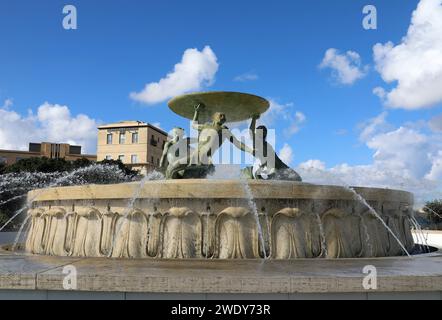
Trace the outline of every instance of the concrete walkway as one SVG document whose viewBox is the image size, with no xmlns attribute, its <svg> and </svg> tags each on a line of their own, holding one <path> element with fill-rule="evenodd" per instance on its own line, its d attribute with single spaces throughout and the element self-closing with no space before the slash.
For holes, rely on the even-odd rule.
<svg viewBox="0 0 442 320">
<path fill-rule="evenodd" d="M 279 260 L 183 260 L 80 258 L 26 255 L 0 251 L 0 299 L 162 299 L 362 299 L 433 299 L 442 300 L 442 252 L 410 257 L 395 257 L 371 259 L 339 259 L 335 260 L 319 259 Z M 376 272 L 376 289 L 365 289 L 363 283 L 367 275 L 363 270 L 368 267 Z M 75 273 L 76 291 L 65 290 L 66 275 Z M 442 232 L 426 232 L 431 245 L 440 244 Z"/>
</svg>

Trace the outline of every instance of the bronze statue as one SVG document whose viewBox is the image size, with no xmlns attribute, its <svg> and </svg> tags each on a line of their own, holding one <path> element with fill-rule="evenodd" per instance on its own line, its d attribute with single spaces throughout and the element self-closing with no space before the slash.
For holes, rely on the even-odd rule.
<svg viewBox="0 0 442 320">
<path fill-rule="evenodd" d="M 174 138 L 166 144 L 163 153 L 163 157 L 172 158 L 166 170 L 166 178 L 170 179 L 191 178 L 203 178 L 214 171 L 214 167 L 212 157 L 225 141 L 228 140 L 239 149 L 253 154 L 253 150 L 237 139 L 231 132 L 228 127 L 224 125 L 226 121 L 226 117 L 224 113 L 219 112 L 215 112 L 212 117 L 212 122 L 201 124 L 198 121 L 200 111 L 206 107 L 202 104 L 196 104 L 195 109 L 192 126 L 198 133 L 197 148 L 192 151 L 181 146 L 181 150 L 186 150 L 186 156 L 176 156 L 176 151 L 183 136 L 184 132 L 180 130 L 180 134 L 176 134 Z M 161 164 L 164 165 L 164 162 L 162 158 Z"/>
<path fill-rule="evenodd" d="M 179 115 L 192 120 L 192 127 L 198 131 L 198 138 L 193 141 L 184 138 L 184 129 L 174 128 L 172 139 L 166 143 L 161 162 L 162 167 L 165 168 L 165 158 L 169 159 L 166 171 L 166 178 L 171 179 L 203 178 L 214 171 L 214 167 L 212 157 L 227 139 L 239 149 L 255 155 L 255 162 L 253 167 L 248 167 L 242 170 L 243 175 L 251 179 L 265 179 L 301 181 L 301 177 L 278 157 L 272 145 L 267 142 L 267 128 L 263 126 L 256 128 L 256 121 L 262 113 L 268 110 L 270 105 L 268 101 L 258 96 L 236 92 L 204 92 L 183 95 L 172 99 L 168 104 L 171 110 Z M 253 143 L 252 148 L 239 141 L 226 126 L 227 118 L 232 122 L 236 122 L 251 119 L 250 132 Z M 194 150 L 188 145 L 197 141 L 197 145 Z"/>
<path fill-rule="evenodd" d="M 250 135 L 253 142 L 253 153 L 255 160 L 253 167 L 247 167 L 242 171 L 244 176 L 250 179 L 267 180 L 279 180 L 302 181 L 302 179 L 296 171 L 292 169 L 279 158 L 274 149 L 267 141 L 267 128 L 263 125 L 256 127 L 256 122 L 260 116 L 259 114 L 254 114 L 249 129 Z"/>
</svg>

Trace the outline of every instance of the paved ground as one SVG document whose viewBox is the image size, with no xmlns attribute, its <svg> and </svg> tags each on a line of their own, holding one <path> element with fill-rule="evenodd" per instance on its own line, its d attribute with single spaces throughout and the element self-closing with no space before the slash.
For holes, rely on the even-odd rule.
<svg viewBox="0 0 442 320">
<path fill-rule="evenodd" d="M 342 259 L 334 260 L 318 259 L 282 261 L 274 260 L 261 261 L 257 260 L 163 260 L 146 259 L 143 260 L 36 256 L 19 254 L 15 255 L 5 251 L 0 252 L 0 299 L 14 298 L 47 299 L 195 299 L 394 299 L 442 299 L 442 252 L 422 256 L 370 259 Z M 375 266 L 377 278 L 377 289 L 368 291 L 363 285 L 366 275 L 362 272 L 366 266 Z M 65 291 L 66 275 L 76 273 L 76 291 Z"/>
<path fill-rule="evenodd" d="M 13 243 L 17 234 L 16 232 L 0 232 L 0 244 L 2 244 Z"/>
</svg>

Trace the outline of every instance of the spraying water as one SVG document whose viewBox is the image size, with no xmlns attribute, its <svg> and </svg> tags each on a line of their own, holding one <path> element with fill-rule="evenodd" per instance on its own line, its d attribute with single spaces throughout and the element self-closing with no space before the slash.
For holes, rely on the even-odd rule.
<svg viewBox="0 0 442 320">
<path fill-rule="evenodd" d="M 120 234 L 123 229 L 124 221 L 126 221 L 135 206 L 136 201 L 140 198 L 141 193 L 147 181 L 160 180 L 164 179 L 164 176 L 160 173 L 156 171 L 152 171 L 141 179 L 139 183 L 136 187 L 134 193 L 132 197 L 129 201 L 125 209 L 121 218 L 123 222 L 119 225 L 112 242 L 111 248 L 109 250 L 108 257 L 111 257 L 113 253 L 117 239 L 118 239 Z"/>
<path fill-rule="evenodd" d="M 241 178 L 241 181 L 245 192 L 247 197 L 248 203 L 253 212 L 257 226 L 258 230 L 259 243 L 260 243 L 262 249 L 263 259 L 266 259 L 267 257 L 265 249 L 265 243 L 262 231 L 262 227 L 259 219 L 259 215 L 257 207 L 255 202 L 254 199 L 253 193 L 249 185 L 247 180 L 245 178 Z"/>
<path fill-rule="evenodd" d="M 414 217 L 410 219 L 410 220 L 416 231 L 416 234 L 421 243 L 426 249 L 428 253 L 431 251 L 427 240 L 428 240 L 423 231 L 421 227 L 415 218 Z"/>
<path fill-rule="evenodd" d="M 321 219 L 319 215 L 320 214 L 315 213 L 315 215 L 319 228 L 321 239 L 321 252 L 320 256 L 323 257 L 327 257 L 328 253 L 327 250 L 327 246 L 325 233 Z"/>
<path fill-rule="evenodd" d="M 52 173 L 32 172 L 13 173 L 0 175 L 0 190 L 2 197 L 6 197 L 10 193 L 15 192 L 19 193 L 6 200 L 0 202 L 0 207 L 13 203 L 18 200 L 24 199 L 27 195 L 27 192 L 34 189 L 43 189 L 39 192 L 35 193 L 33 198 L 30 199 L 10 216 L 10 217 L 0 228 L 1 232 L 19 216 L 30 207 L 30 203 L 36 199 L 46 188 L 63 186 L 80 185 L 95 183 L 99 184 L 108 183 L 119 183 L 132 181 L 138 177 L 127 175 L 115 165 L 103 164 L 93 164 L 89 166 L 81 168 L 68 172 L 56 172 Z M 14 242 L 15 248 L 28 221 L 28 217 L 26 217 L 19 227 L 18 233 Z"/>
<path fill-rule="evenodd" d="M 427 206 L 422 207 L 425 208 L 429 210 L 430 211 L 439 218 L 442 219 L 442 215 L 439 214 L 432 209 Z"/>
<path fill-rule="evenodd" d="M 307 173 L 313 173 L 313 179 L 318 179 L 319 178 L 323 180 L 325 179 L 327 183 L 330 183 L 342 186 L 349 191 L 354 195 L 355 199 L 367 207 L 370 212 L 377 218 L 398 243 L 402 250 L 410 257 L 410 255 L 400 240 L 397 236 L 385 222 L 372 206 L 370 206 L 366 200 L 352 187 L 346 183 L 339 177 L 327 171 L 313 168 L 311 170 L 307 170 Z"/>
<path fill-rule="evenodd" d="M 387 224 L 385 222 L 382 218 L 368 203 L 363 197 L 352 188 L 351 187 L 347 187 L 345 188 L 352 192 L 358 201 L 359 201 L 369 209 L 370 213 L 371 213 L 378 219 L 397 242 L 401 248 L 406 254 L 409 257 L 411 257 L 410 253 L 407 250 L 400 240 Z"/>
</svg>

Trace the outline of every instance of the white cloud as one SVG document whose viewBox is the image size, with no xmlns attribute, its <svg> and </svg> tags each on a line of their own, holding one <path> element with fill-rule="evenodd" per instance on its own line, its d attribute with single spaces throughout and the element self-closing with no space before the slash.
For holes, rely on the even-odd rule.
<svg viewBox="0 0 442 320">
<path fill-rule="evenodd" d="M 324 162 L 316 159 L 313 159 L 309 160 L 300 164 L 299 167 L 305 170 L 325 170 L 326 168 L 326 166 Z"/>
<path fill-rule="evenodd" d="M 307 119 L 304 113 L 294 110 L 294 103 L 289 103 L 283 104 L 279 103 L 273 99 L 269 99 L 270 105 L 269 110 L 265 113 L 261 117 L 260 121 L 270 129 L 274 128 L 276 124 L 280 127 L 286 124 L 286 128 L 284 129 L 284 133 L 289 137 L 299 132 L 302 126 L 306 121 Z"/>
<path fill-rule="evenodd" d="M 13 100 L 11 99 L 6 99 L 3 104 L 0 108 L 1 109 L 9 109 L 13 104 Z"/>
<path fill-rule="evenodd" d="M 275 100 L 270 98 L 269 100 L 270 106 L 268 110 L 261 116 L 260 121 L 265 125 L 269 127 L 273 126 L 274 125 L 276 121 L 284 120 L 288 120 L 290 116 L 290 112 L 294 105 L 293 103 L 289 103 L 283 104 L 279 103 Z"/>
<path fill-rule="evenodd" d="M 352 51 L 348 51 L 344 54 L 340 54 L 338 50 L 333 48 L 331 48 L 326 51 L 324 58 L 319 66 L 320 69 L 330 68 L 332 71 L 332 76 L 336 79 L 338 83 L 345 85 L 350 85 L 354 83 L 358 80 L 366 76 L 368 70 L 368 66 L 362 66 L 361 61 L 360 55 L 356 52 Z"/>
<path fill-rule="evenodd" d="M 374 58 L 377 70 L 385 82 L 398 84 L 390 91 L 377 87 L 375 93 L 381 96 L 387 105 L 394 108 L 417 109 L 431 106 L 442 102 L 442 0 L 421 0 L 413 14 L 411 22 L 406 36 L 402 39 L 401 43 L 395 46 L 391 41 L 385 44 L 376 44 L 373 48 Z"/>
<path fill-rule="evenodd" d="M 386 121 L 386 114 L 384 113 L 366 123 L 366 127 L 362 127 L 360 139 L 373 151 L 373 162 L 365 165 L 351 165 L 344 163 L 326 169 L 326 164 L 319 160 L 310 160 L 299 165 L 298 169 L 304 181 L 316 183 L 391 188 L 407 190 L 415 194 L 417 203 L 420 204 L 424 201 L 442 196 L 442 137 L 441 133 L 431 133 L 427 128 L 421 128 L 421 125 L 411 125 L 394 127 Z"/>
<path fill-rule="evenodd" d="M 442 150 L 439 150 L 439 152 L 431 158 L 432 162 L 432 166 L 430 172 L 424 177 L 427 179 L 436 181 L 442 179 Z"/>
<path fill-rule="evenodd" d="M 388 114 L 387 112 L 384 112 L 379 115 L 359 125 L 360 130 L 361 128 L 360 136 L 360 140 L 364 142 L 368 140 L 376 134 L 387 131 L 391 129 L 391 125 L 390 125 L 386 122 L 386 118 Z"/>
<path fill-rule="evenodd" d="M 279 156 L 282 161 L 288 165 L 290 165 L 293 161 L 293 157 L 294 157 L 292 148 L 286 143 L 285 143 L 279 152 Z"/>
<path fill-rule="evenodd" d="M 29 142 L 40 142 L 45 141 L 49 142 L 68 143 L 82 146 L 84 154 L 87 152 L 92 153 L 96 151 L 97 121 L 83 114 L 72 116 L 68 107 L 56 104 L 51 104 L 46 102 L 38 108 L 36 116 L 31 110 L 27 115 L 22 115 L 13 110 L 5 108 L 0 108 L 0 149 L 27 150 Z"/>
<path fill-rule="evenodd" d="M 234 80 L 234 81 L 238 82 L 242 82 L 255 81 L 259 79 L 259 77 L 256 73 L 252 72 L 249 72 L 242 74 L 235 77 Z"/>
<path fill-rule="evenodd" d="M 301 128 L 301 125 L 306 121 L 306 117 L 302 112 L 298 111 L 296 113 L 295 111 L 295 116 L 289 121 L 291 121 L 290 126 L 286 129 L 285 133 L 289 136 L 293 135 L 299 132 Z"/>
<path fill-rule="evenodd" d="M 130 97 L 134 100 L 151 105 L 162 102 L 173 97 L 187 92 L 200 90 L 204 87 L 209 86 L 213 83 L 219 66 L 217 61 L 217 57 L 210 47 L 207 46 L 201 51 L 195 48 L 185 50 L 181 61 L 174 66 L 174 70 L 166 75 L 166 77 L 161 79 L 157 82 L 148 83 L 142 91 L 138 92 L 131 92 Z"/>
<path fill-rule="evenodd" d="M 442 114 L 437 116 L 436 116 L 431 119 L 430 119 L 429 123 L 429 127 L 435 132 L 442 132 Z"/>
</svg>

